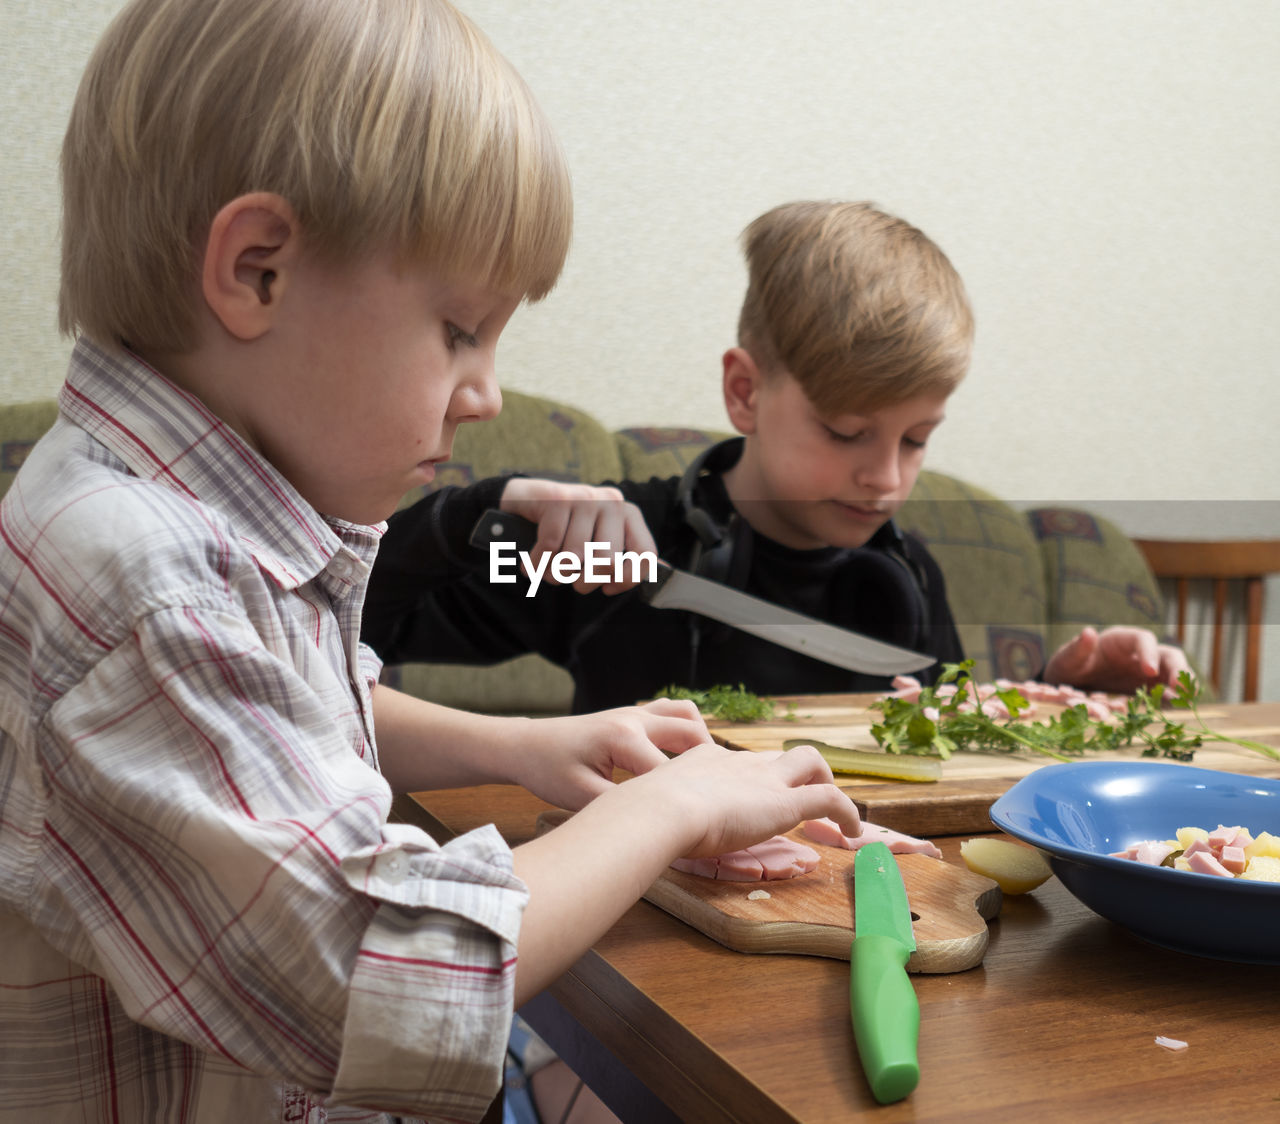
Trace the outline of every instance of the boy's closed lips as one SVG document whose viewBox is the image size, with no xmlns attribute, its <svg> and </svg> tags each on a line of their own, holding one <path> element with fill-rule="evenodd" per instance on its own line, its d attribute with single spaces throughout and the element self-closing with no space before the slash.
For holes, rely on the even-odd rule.
<svg viewBox="0 0 1280 1124">
<path fill-rule="evenodd" d="M 863 523 L 873 527 L 877 527 L 890 517 L 891 512 L 873 504 L 852 503 L 836 500 L 831 501 L 835 508 L 852 521 Z"/>
</svg>

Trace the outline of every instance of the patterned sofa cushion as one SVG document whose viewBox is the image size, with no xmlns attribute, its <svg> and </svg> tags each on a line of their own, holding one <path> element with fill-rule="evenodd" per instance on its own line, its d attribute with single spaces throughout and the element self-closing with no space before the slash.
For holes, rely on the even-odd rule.
<svg viewBox="0 0 1280 1124">
<path fill-rule="evenodd" d="M 659 427 L 626 428 L 617 432 L 615 437 L 624 479 L 645 481 L 655 477 L 663 479 L 682 475 L 692 462 L 708 447 L 732 435 L 720 431 L 689 428 Z"/>
<path fill-rule="evenodd" d="M 5 493 L 33 445 L 53 424 L 57 416 L 57 405 L 54 399 L 4 406 L 0 411 L 0 497 Z"/>
<path fill-rule="evenodd" d="M 1165 623 L 1162 594 L 1144 558 L 1126 534 L 1110 522 L 1082 510 L 1063 507 L 1041 507 L 1026 513 L 1041 552 L 1046 576 L 1050 651 L 1073 637 L 1086 624 L 1101 628 L 1117 624 L 1136 625 L 1163 634 Z"/>
<path fill-rule="evenodd" d="M 901 527 L 922 539 L 938 562 L 946 579 L 948 597 L 965 652 L 975 660 L 974 674 L 984 681 L 1001 676 L 1021 680 L 1037 673 L 1044 665 L 1049 621 L 1044 574 L 1037 545 L 1023 513 L 988 492 L 943 473 L 924 470 L 897 518 Z"/>
</svg>

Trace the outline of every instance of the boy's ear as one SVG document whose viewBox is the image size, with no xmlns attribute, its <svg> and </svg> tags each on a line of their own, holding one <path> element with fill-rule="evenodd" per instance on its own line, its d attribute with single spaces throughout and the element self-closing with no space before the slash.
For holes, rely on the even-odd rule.
<svg viewBox="0 0 1280 1124">
<path fill-rule="evenodd" d="M 214 217 L 206 243 L 202 274 L 202 294 L 213 315 L 233 337 L 245 341 L 256 339 L 270 329 L 299 257 L 301 231 L 293 210 L 283 198 L 272 193 L 260 192 L 240 196 L 225 205 Z"/>
<path fill-rule="evenodd" d="M 739 433 L 746 435 L 754 433 L 756 428 L 759 394 L 763 378 L 758 366 L 748 351 L 740 347 L 734 347 L 725 352 L 722 362 L 723 366 L 722 386 L 726 409 L 730 422 Z"/>
</svg>

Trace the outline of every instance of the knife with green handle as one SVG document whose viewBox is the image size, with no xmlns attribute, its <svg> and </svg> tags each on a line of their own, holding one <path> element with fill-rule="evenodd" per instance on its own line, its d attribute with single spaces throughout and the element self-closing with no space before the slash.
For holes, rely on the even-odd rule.
<svg viewBox="0 0 1280 1124">
<path fill-rule="evenodd" d="M 905 1098 L 920 1080 L 917 1050 L 920 1005 L 904 966 L 916 946 L 905 888 L 896 860 L 883 842 L 864 844 L 856 853 L 854 865 L 854 938 L 851 951 L 850 993 L 852 1025 L 862 1065 L 875 1100 L 885 1105 Z"/>
</svg>

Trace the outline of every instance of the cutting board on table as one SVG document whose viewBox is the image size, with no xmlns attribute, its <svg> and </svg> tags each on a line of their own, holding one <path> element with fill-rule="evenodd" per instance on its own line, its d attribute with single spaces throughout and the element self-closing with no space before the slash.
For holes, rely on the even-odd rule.
<svg viewBox="0 0 1280 1124">
<path fill-rule="evenodd" d="M 798 828 L 788 836 L 816 850 L 822 858 L 816 870 L 793 879 L 757 882 L 717 881 L 668 868 L 643 897 L 726 947 L 745 953 L 795 953 L 849 960 L 853 932 L 852 887 L 854 852 L 812 843 Z M 1002 893 L 997 883 L 957 865 L 922 855 L 895 855 L 906 887 L 917 948 L 906 966 L 909 972 L 937 974 L 966 970 L 981 963 L 989 941 L 987 922 L 1001 909 Z M 538 817 L 539 834 L 566 820 L 568 813 L 553 810 Z M 760 890 L 769 896 L 752 899 L 749 895 Z"/>
<path fill-rule="evenodd" d="M 933 783 L 885 782 L 838 773 L 836 779 L 858 806 L 865 820 L 922 837 L 991 831 L 990 806 L 1020 778 L 1054 760 L 1040 755 L 983 754 L 962 752 L 943 762 L 943 779 Z M 735 749 L 779 750 L 787 740 L 810 738 L 846 748 L 875 751 L 878 747 L 869 730 L 879 714 L 867 708 L 874 695 L 819 695 L 779 697 L 778 719 L 749 723 L 707 722 L 714 739 Z M 1280 703 L 1206 704 L 1200 707 L 1200 715 L 1211 730 L 1280 747 Z M 1210 743 L 1199 748 L 1192 763 L 1198 767 L 1280 779 L 1280 762 L 1236 745 Z M 1142 754 L 1137 748 L 1084 759 L 1139 760 Z M 1053 708 L 1041 705 L 1039 719 Z"/>
</svg>

